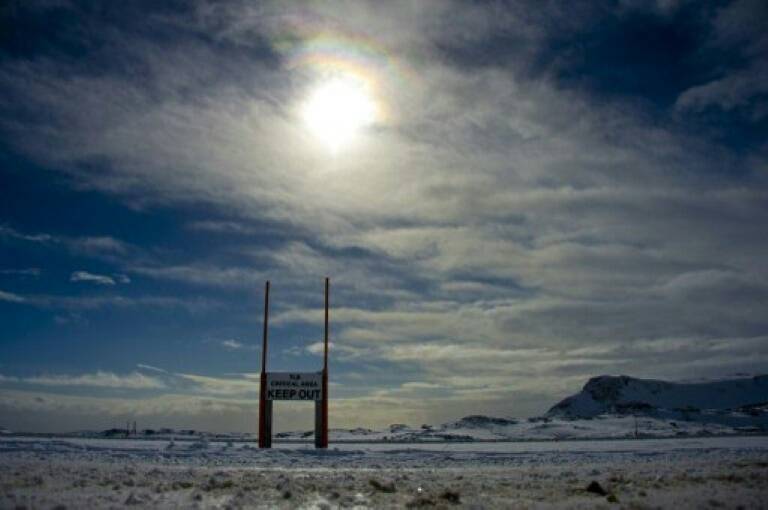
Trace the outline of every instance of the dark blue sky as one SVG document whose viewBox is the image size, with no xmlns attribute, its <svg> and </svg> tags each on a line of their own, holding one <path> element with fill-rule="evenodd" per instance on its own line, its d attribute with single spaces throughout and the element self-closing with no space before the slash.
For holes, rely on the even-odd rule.
<svg viewBox="0 0 768 510">
<path fill-rule="evenodd" d="M 595 374 L 610 373 L 677 379 L 765 371 L 768 367 L 768 244 L 766 240 L 768 148 L 768 9 L 763 1 L 463 2 L 360 2 L 352 4 L 288 2 L 62 2 L 10 1 L 0 7 L 0 423 L 13 429 L 48 430 L 109 427 L 134 418 L 149 426 L 187 426 L 217 430 L 254 429 L 264 280 L 273 283 L 270 367 L 278 370 L 319 368 L 323 277 L 332 279 L 332 426 L 435 422 L 473 413 L 522 416 L 541 412 Z M 354 131 L 344 146 L 330 150 L 323 143 L 340 125 L 307 126 L 307 106 L 329 83 L 362 83 L 376 116 Z M 277 428 L 309 427 L 309 409 L 288 406 Z M 333 119 L 341 118 L 355 98 L 346 93 L 330 106 Z"/>
</svg>

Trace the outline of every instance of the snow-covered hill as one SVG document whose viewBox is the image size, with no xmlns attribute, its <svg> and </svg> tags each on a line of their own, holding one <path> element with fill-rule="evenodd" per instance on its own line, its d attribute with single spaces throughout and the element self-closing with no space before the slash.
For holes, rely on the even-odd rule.
<svg viewBox="0 0 768 510">
<path fill-rule="evenodd" d="M 590 379 L 579 393 L 567 398 L 550 409 L 544 416 L 525 419 L 512 419 L 475 415 L 437 426 L 423 425 L 419 428 L 410 428 L 404 425 L 393 425 L 386 431 L 374 431 L 359 429 L 353 431 L 335 430 L 331 432 L 332 439 L 340 440 L 399 441 L 447 441 L 623 438 L 628 437 L 667 437 L 740 434 L 745 433 L 768 433 L 768 375 L 683 383 L 641 379 L 624 376 L 601 376 Z"/>
<path fill-rule="evenodd" d="M 601 376 L 590 379 L 579 393 L 565 399 L 551 408 L 547 414 L 548 417 L 583 419 L 606 414 L 654 416 L 698 421 L 721 422 L 727 417 L 733 425 L 740 421 L 750 422 L 749 418 L 765 415 L 765 408 L 768 404 L 768 375 L 720 380 L 683 383 L 634 378 L 627 376 Z"/>
</svg>

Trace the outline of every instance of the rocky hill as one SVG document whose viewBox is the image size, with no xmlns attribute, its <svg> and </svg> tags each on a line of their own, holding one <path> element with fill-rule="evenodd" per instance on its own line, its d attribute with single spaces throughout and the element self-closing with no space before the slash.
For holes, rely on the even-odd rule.
<svg viewBox="0 0 768 510">
<path fill-rule="evenodd" d="M 649 416 L 661 418 L 729 424 L 735 426 L 746 425 L 755 421 L 768 421 L 768 375 L 695 382 L 671 382 L 622 376 L 604 376 L 591 378 L 580 392 L 563 400 L 551 408 L 545 416 L 552 418 L 575 419 L 590 419 L 600 415 L 639 416 Z"/>
</svg>

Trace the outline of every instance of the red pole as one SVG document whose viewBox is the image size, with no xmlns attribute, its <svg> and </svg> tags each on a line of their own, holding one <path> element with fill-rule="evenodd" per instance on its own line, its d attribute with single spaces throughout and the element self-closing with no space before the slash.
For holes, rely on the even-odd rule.
<svg viewBox="0 0 768 510">
<path fill-rule="evenodd" d="M 324 326 L 324 371 L 327 372 L 328 368 L 328 360 L 329 338 L 329 279 L 330 278 L 326 277 L 325 282 L 325 303 Z"/>
<path fill-rule="evenodd" d="M 263 336 L 260 383 L 259 414 L 259 447 L 263 448 L 267 446 L 266 435 L 266 365 L 267 353 L 268 331 L 269 296 L 270 282 L 266 280 L 265 293 L 264 315 L 263 326 Z"/>
<path fill-rule="evenodd" d="M 328 359 L 329 337 L 329 277 L 325 278 L 325 305 L 324 328 L 324 361 L 322 379 L 323 392 L 322 399 L 322 425 L 321 448 L 327 448 L 329 443 L 328 418 Z"/>
</svg>

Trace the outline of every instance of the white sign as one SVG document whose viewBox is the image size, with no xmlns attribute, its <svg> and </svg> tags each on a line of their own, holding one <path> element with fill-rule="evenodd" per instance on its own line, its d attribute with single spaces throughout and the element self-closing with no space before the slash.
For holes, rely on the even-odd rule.
<svg viewBox="0 0 768 510">
<path fill-rule="evenodd" d="M 322 396 L 322 372 L 301 373 L 283 372 L 271 372 L 267 374 L 266 380 L 267 400 L 321 400 Z"/>
</svg>

